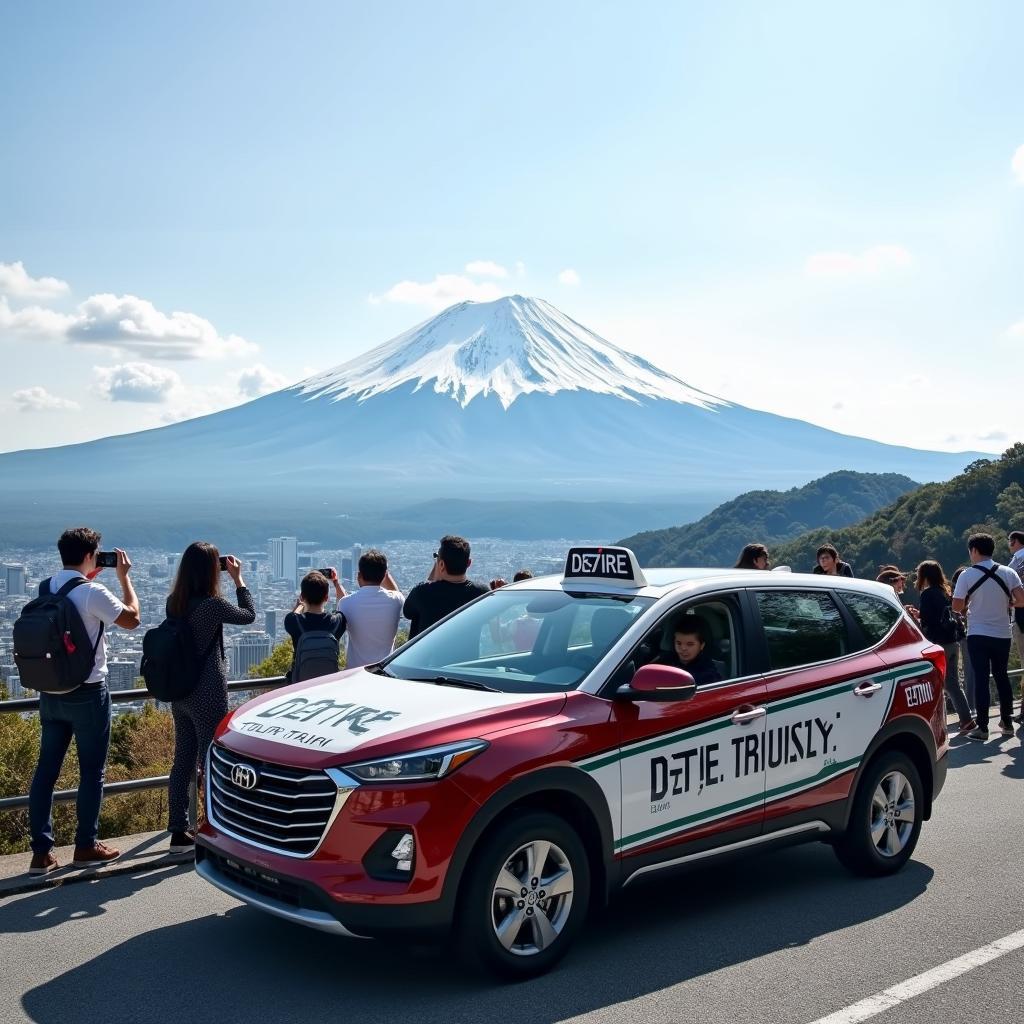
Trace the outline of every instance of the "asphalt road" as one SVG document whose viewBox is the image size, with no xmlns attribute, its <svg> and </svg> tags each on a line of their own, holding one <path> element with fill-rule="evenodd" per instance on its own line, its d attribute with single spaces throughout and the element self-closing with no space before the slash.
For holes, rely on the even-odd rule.
<svg viewBox="0 0 1024 1024">
<path fill-rule="evenodd" d="M 1024 928 L 1024 751 L 1016 738 L 954 749 L 945 791 L 910 863 L 897 877 L 867 881 L 848 876 L 825 845 L 804 846 L 631 886 L 613 909 L 594 922 L 561 965 L 542 979 L 506 986 L 468 975 L 442 950 L 331 938 L 251 910 L 202 882 L 186 867 L 127 875 L 9 898 L 0 904 L 0 1020 L 56 1024 L 195 1020 L 251 1024 L 264 1021 L 453 1024 L 494 1020 L 506 1024 L 788 1022 L 808 1024 Z M 1024 954 L 1022 947 L 872 1018 L 886 1024 L 1019 1021 L 1024 1001 Z"/>
</svg>

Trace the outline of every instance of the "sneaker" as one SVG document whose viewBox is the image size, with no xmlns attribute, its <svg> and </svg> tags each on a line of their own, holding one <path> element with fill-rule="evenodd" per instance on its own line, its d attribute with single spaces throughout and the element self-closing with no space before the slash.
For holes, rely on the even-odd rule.
<svg viewBox="0 0 1024 1024">
<path fill-rule="evenodd" d="M 120 851 L 97 841 L 92 847 L 80 848 L 75 848 L 72 866 L 81 868 L 102 866 L 118 859 L 121 855 Z"/>
<path fill-rule="evenodd" d="M 976 729 L 977 725 L 976 721 L 972 718 L 965 721 L 960 724 L 958 730 L 958 735 L 962 736 Z"/>
<path fill-rule="evenodd" d="M 195 841 L 194 834 L 190 831 L 176 831 L 171 833 L 169 853 L 183 853 L 194 852 L 195 846 Z"/>
<path fill-rule="evenodd" d="M 1015 731 L 1012 722 L 1008 720 L 1000 720 L 999 725 L 999 729 L 1002 736 L 1013 736 Z"/>
<path fill-rule="evenodd" d="M 988 740 L 989 736 L 988 728 L 977 727 L 966 733 L 967 740 L 983 742 Z"/>
<path fill-rule="evenodd" d="M 50 851 L 46 853 L 37 853 L 33 854 L 28 871 L 28 875 L 45 875 L 59 869 L 60 865 L 57 859 Z"/>
</svg>

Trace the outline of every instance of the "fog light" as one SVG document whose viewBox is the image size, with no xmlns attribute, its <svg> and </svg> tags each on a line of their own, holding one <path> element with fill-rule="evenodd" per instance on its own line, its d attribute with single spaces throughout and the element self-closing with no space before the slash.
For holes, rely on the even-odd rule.
<svg viewBox="0 0 1024 1024">
<path fill-rule="evenodd" d="M 415 845 L 414 838 L 412 833 L 405 833 L 393 849 L 390 856 L 396 861 L 397 870 L 407 872 L 411 871 L 412 867 L 412 862 L 415 852 Z"/>
</svg>

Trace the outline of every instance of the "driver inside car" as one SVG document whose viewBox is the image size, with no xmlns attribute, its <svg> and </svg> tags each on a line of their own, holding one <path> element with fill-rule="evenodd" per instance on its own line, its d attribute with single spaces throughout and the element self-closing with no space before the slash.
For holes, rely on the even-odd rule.
<svg viewBox="0 0 1024 1024">
<path fill-rule="evenodd" d="M 685 614 L 677 620 L 673 628 L 673 650 L 668 652 L 659 659 L 660 663 L 683 669 L 691 675 L 698 686 L 710 683 L 721 681 L 722 677 L 717 666 L 706 649 L 707 639 L 705 624 L 701 618 L 693 614 Z"/>
</svg>

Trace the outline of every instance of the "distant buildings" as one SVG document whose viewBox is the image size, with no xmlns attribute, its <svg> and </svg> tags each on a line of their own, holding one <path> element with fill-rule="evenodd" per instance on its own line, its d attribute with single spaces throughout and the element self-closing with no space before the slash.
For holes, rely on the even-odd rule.
<svg viewBox="0 0 1024 1024">
<path fill-rule="evenodd" d="M 247 677 L 251 669 L 266 659 L 271 654 L 272 642 L 271 637 L 261 630 L 245 630 L 235 636 L 231 641 L 231 673 L 233 678 L 240 679 Z"/>
<path fill-rule="evenodd" d="M 24 595 L 26 592 L 26 570 L 23 565 L 3 564 L 3 572 L 6 583 L 6 591 L 7 595 Z"/>
<path fill-rule="evenodd" d="M 298 564 L 298 542 L 296 537 L 280 537 L 268 539 L 268 557 L 270 564 L 271 578 L 277 580 L 287 580 L 294 584 L 296 580 Z"/>
<path fill-rule="evenodd" d="M 135 688 L 135 681 L 138 674 L 134 662 L 129 660 L 115 660 L 107 663 L 108 672 L 107 683 L 110 691 L 121 691 Z"/>
<path fill-rule="evenodd" d="M 272 640 L 276 635 L 276 610 L 267 610 L 265 613 L 265 632 Z"/>
</svg>

